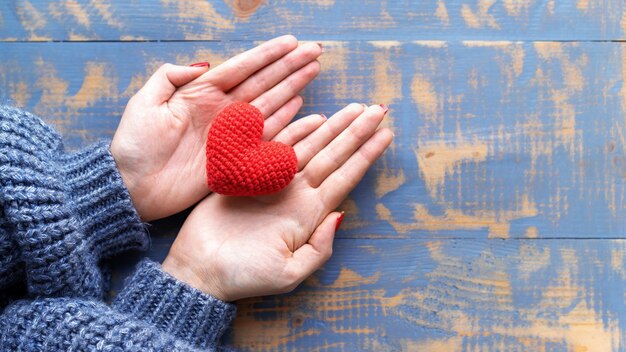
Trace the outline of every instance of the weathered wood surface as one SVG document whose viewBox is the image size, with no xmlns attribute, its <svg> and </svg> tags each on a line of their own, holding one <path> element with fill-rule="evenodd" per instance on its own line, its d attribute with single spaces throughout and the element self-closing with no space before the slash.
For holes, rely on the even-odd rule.
<svg viewBox="0 0 626 352">
<path fill-rule="evenodd" d="M 238 304 L 238 316 L 226 340 L 240 349 L 255 351 L 575 351 L 599 352 L 624 350 L 626 323 L 626 261 L 626 240 L 604 239 L 434 239 L 422 238 L 400 239 L 352 239 L 339 232 L 332 259 L 291 294 L 242 300 Z M 164 259 L 170 244 L 186 215 L 182 214 L 155 224 L 150 258 L 160 261 Z M 122 287 L 121 278 L 129 275 L 140 254 L 117 262 L 114 292 Z"/>
<path fill-rule="evenodd" d="M 55 1 L 33 0 L 5 0 L 0 5 L 0 41 L 99 40 L 218 40 L 265 39 L 269 36 L 292 33 L 305 39 L 348 40 L 362 40 L 471 39 L 568 40 L 607 40 L 624 39 L 626 24 L 625 10 L 622 0 L 418 0 L 414 1 L 312 0 L 283 1 L 247 0 L 208 1 L 204 0 L 143 0 L 123 1 L 101 0 L 60 0 Z"/>
<path fill-rule="evenodd" d="M 389 122 L 396 134 L 395 144 L 344 206 L 350 216 L 346 219 L 344 236 L 357 238 L 374 237 L 458 237 L 622 238 L 626 229 L 626 155 L 624 107 L 626 88 L 622 86 L 622 44 L 598 42 L 575 43 L 449 42 L 429 42 L 414 43 L 376 42 L 325 42 L 322 75 L 303 93 L 307 102 L 303 113 L 322 112 L 328 114 L 353 101 L 390 104 Z M 215 63 L 253 43 L 6 43 L 0 45 L 2 95 L 56 123 L 72 147 L 112 135 L 128 98 L 160 63 L 170 61 L 182 64 L 207 59 Z"/>
<path fill-rule="evenodd" d="M 626 274 L 624 267 L 625 242 L 621 240 L 520 240 L 516 241 L 472 240 L 360 240 L 341 239 L 336 242 L 334 258 L 319 272 L 291 295 L 246 300 L 239 305 L 239 317 L 230 336 L 237 346 L 270 351 L 282 350 L 413 351 L 609 351 L 625 348 L 623 332 L 626 327 L 624 299 Z"/>
<path fill-rule="evenodd" d="M 243 1 L 17 1 L 0 2 L 0 79 L 0 102 L 9 102 L 35 112 L 54 124 L 66 137 L 70 149 L 112 136 L 127 100 L 160 63 L 218 62 L 272 36 L 292 32 L 307 40 L 324 42 L 323 73 L 303 94 L 306 103 L 302 113 L 330 113 L 353 101 L 390 104 L 388 122 L 397 136 L 392 147 L 341 207 L 347 214 L 330 262 L 292 294 L 240 301 L 238 318 L 227 339 L 238 347 L 252 350 L 371 351 L 626 351 L 626 181 L 626 87 L 622 84 L 626 70 L 625 15 L 622 1 L 486 0 L 386 2 L 320 1 L 267 2 Z M 157 222 L 151 227 L 153 246 L 148 256 L 163 260 L 185 214 Z M 114 273 L 112 295 L 119 289 L 141 253 L 119 260 Z M 84 41 L 76 42 L 35 43 L 31 41 Z"/>
</svg>

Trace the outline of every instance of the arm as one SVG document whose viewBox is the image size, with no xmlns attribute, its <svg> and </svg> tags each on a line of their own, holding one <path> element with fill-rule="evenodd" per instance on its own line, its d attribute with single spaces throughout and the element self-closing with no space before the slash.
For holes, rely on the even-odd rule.
<svg viewBox="0 0 626 352">
<path fill-rule="evenodd" d="M 214 346 L 234 315 L 234 306 L 202 293 L 165 274 L 157 264 L 146 262 L 142 264 L 111 307 L 100 301 L 106 290 L 106 283 L 98 266 L 100 260 L 128 249 L 142 249 L 148 246 L 149 238 L 118 172 L 107 144 L 99 142 L 76 153 L 65 152 L 59 135 L 35 116 L 14 108 L 0 106 L 0 225 L 0 309 L 12 301 L 0 317 L 1 346 L 10 350 L 63 350 L 72 345 L 81 350 L 102 346 L 120 347 L 137 346 L 138 350 L 165 350 L 173 346 L 183 351 Z"/>
<path fill-rule="evenodd" d="M 217 349 L 219 339 L 234 317 L 235 307 L 200 292 L 176 280 L 161 270 L 159 264 L 144 261 L 110 307 L 101 302 L 94 300 L 63 298 L 50 298 L 16 302 L 7 308 L 0 318 L 0 350 L 53 351 L 67 350 L 146 351 L 202 351 Z"/>
<path fill-rule="evenodd" d="M 99 143 L 88 147 L 76 153 L 65 153 L 60 135 L 35 116 L 14 108 L 0 106 L 0 206 L 3 210 L 1 251 L 11 253 L 0 269 L 0 289 L 21 280 L 25 281 L 29 295 L 88 297 L 101 298 L 106 288 L 98 264 L 100 260 L 128 249 L 146 249 L 149 243 L 148 235 L 134 208 L 130 197 L 116 168 L 115 162 L 106 143 Z M 20 275 L 19 267 L 23 268 L 24 275 Z"/>
<path fill-rule="evenodd" d="M 300 108 L 303 100 L 296 94 L 319 73 L 319 64 L 315 61 L 321 53 L 321 46 L 314 44 L 299 45 L 293 36 L 282 36 L 228 60 L 209 72 L 207 66 L 195 67 L 163 65 L 129 103 L 111 145 L 99 144 L 77 154 L 66 155 L 59 136 L 37 118 L 18 110 L 0 106 L 0 202 L 0 297 L 0 308 L 4 291 L 16 284 L 23 284 L 27 276 L 30 294 L 98 296 L 103 290 L 101 277 L 95 267 L 94 260 L 126 249 L 146 247 L 148 242 L 137 215 L 146 220 L 168 216 L 194 204 L 208 193 L 204 171 L 204 141 L 212 118 L 224 106 L 235 100 L 249 101 L 260 107 L 267 118 L 264 138 L 270 139 L 284 127 Z M 52 248 L 44 248 L 60 239 L 65 244 Z M 138 212 L 129 207 L 128 192 Z M 89 262 L 87 271 L 81 266 L 85 260 Z M 134 227 L 124 229 L 125 222 Z"/>
<path fill-rule="evenodd" d="M 15 287 L 24 287 L 28 296 L 49 298 L 17 302 L 4 312 L 3 323 L 14 325 L 13 317 L 19 307 L 33 312 L 33 322 L 45 317 L 54 317 L 55 309 L 44 314 L 36 310 L 43 306 L 76 305 L 101 299 L 107 288 L 98 264 L 101 260 L 127 249 L 141 249 L 147 247 L 149 241 L 139 215 L 148 220 L 172 214 L 194 203 L 208 193 L 203 176 L 198 171 L 205 167 L 188 167 L 189 146 L 205 139 L 212 116 L 224 105 L 234 100 L 250 101 L 259 106 L 268 118 L 265 138 L 270 139 L 294 116 L 303 101 L 296 94 L 319 73 L 319 65 L 315 60 L 322 50 L 317 44 L 298 47 L 294 37 L 282 37 L 238 56 L 196 80 L 207 69 L 199 68 L 186 68 L 164 65 L 129 104 L 112 145 L 100 143 L 72 155 L 64 151 L 60 136 L 34 116 L 16 109 L 0 106 L 0 205 L 1 213 L 0 253 L 6 261 L 0 262 L 0 308 L 5 307 L 4 297 Z M 184 182 L 180 192 L 170 193 L 182 168 L 197 182 Z M 167 149 L 155 151 L 144 144 L 158 139 Z M 195 161 L 202 160 L 203 150 L 200 146 Z M 173 111 L 165 111 L 164 107 L 173 107 Z M 207 320 L 211 325 L 222 323 Z M 172 97 L 169 105 L 162 103 Z M 127 314 L 114 308 L 115 313 Z M 140 211 L 135 211 L 132 200 Z"/>
</svg>

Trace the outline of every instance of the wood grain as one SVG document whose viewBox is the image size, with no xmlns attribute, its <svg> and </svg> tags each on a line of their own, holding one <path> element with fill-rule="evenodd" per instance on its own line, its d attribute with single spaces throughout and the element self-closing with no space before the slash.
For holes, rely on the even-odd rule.
<svg viewBox="0 0 626 352">
<path fill-rule="evenodd" d="M 400 351 L 616 351 L 623 345 L 625 276 L 623 256 L 625 242 L 621 240 L 379 240 L 354 240 L 342 238 L 336 241 L 334 257 L 327 265 L 292 294 L 246 300 L 239 303 L 239 313 L 230 336 L 235 346 L 257 351 Z"/>
<path fill-rule="evenodd" d="M 213 66 L 269 37 L 291 32 L 302 39 L 324 43 L 321 76 L 302 93 L 306 103 L 299 116 L 319 112 L 329 115 L 350 102 L 385 103 L 391 107 L 385 123 L 395 131 L 395 142 L 341 207 L 347 215 L 337 236 L 333 258 L 292 294 L 238 301 L 239 315 L 225 340 L 243 350 L 280 351 L 615 351 L 626 350 L 626 273 L 624 255 L 626 248 L 626 87 L 623 80 L 626 69 L 626 8 L 621 0 L 501 0 L 336 1 L 332 0 L 266 1 L 212 1 L 15 0 L 0 2 L 0 101 L 24 107 L 52 123 L 64 136 L 70 150 L 113 135 L 126 102 L 160 64 L 210 61 Z M 125 255 L 113 261 L 112 298 L 143 255 L 161 262 L 186 216 L 185 212 L 151 225 L 153 244 L 149 252 Z"/>
<path fill-rule="evenodd" d="M 481 351 L 618 351 L 624 347 L 626 277 L 625 258 L 626 240 L 564 239 L 543 240 L 539 239 L 500 240 L 488 239 L 348 239 L 345 231 L 340 231 L 335 242 L 333 257 L 324 267 L 290 294 L 249 299 L 238 302 L 238 316 L 226 340 L 237 348 L 253 351 Z M 162 261 L 179 224 L 184 220 L 184 215 L 157 224 L 149 257 Z M 138 256 L 117 263 L 114 291 L 122 288 L 121 278 L 131 273 Z"/>
<path fill-rule="evenodd" d="M 343 206 L 349 215 L 345 221 L 346 236 L 357 238 L 387 237 L 508 238 L 622 238 L 625 232 L 626 158 L 624 106 L 626 88 L 622 87 L 624 44 L 598 42 L 578 43 L 542 42 L 446 42 L 430 41 L 414 43 L 376 42 L 324 42 L 326 52 L 322 55 L 323 74 L 306 90 L 303 114 L 321 112 L 328 114 L 353 101 L 390 104 L 387 124 L 396 132 L 395 143 Z M 204 43 L 6 43 L 0 45 L 0 87 L 2 97 L 43 116 L 59 128 L 72 148 L 113 134 L 126 102 L 155 68 L 167 61 L 183 64 L 207 59 L 215 64 L 254 44 L 241 42 L 212 42 Z"/>
<path fill-rule="evenodd" d="M 0 41 L 66 41 L 119 40 L 125 41 L 168 40 L 264 40 L 271 36 L 293 33 L 307 40 L 391 40 L 408 41 L 422 39 L 453 40 L 466 39 L 495 40 L 612 40 L 624 39 L 626 23 L 623 2 L 619 0 L 574 0 L 568 1 L 546 0 L 459 0 L 371 1 L 299 0 L 295 1 L 241 0 L 212 1 L 200 0 L 122 1 L 102 0 L 11 0 L 0 3 Z"/>
</svg>

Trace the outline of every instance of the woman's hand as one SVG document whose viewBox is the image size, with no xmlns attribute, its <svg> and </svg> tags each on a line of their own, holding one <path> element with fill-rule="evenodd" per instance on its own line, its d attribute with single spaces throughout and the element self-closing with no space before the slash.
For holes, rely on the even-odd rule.
<svg viewBox="0 0 626 352">
<path fill-rule="evenodd" d="M 205 167 L 205 149 L 206 137 L 212 120 L 224 107 L 234 101 L 249 102 L 256 107 L 267 117 L 264 130 L 264 139 L 271 139 L 295 116 L 303 101 L 297 94 L 316 77 L 320 70 L 320 66 L 316 59 L 322 52 L 319 44 L 311 43 L 300 45 L 294 36 L 284 36 L 272 40 L 237 56 L 209 71 L 207 67 L 190 67 L 165 64 L 151 77 L 145 85 L 129 102 L 111 144 L 111 151 L 140 216 L 147 221 L 164 217 L 179 212 L 204 198 L 209 192 L 206 182 Z"/>
<path fill-rule="evenodd" d="M 377 105 L 366 108 L 359 104 L 351 104 L 325 122 L 315 115 L 297 121 L 278 134 L 274 139 L 293 146 L 299 161 L 299 171 L 292 182 L 285 190 L 273 195 L 256 197 L 231 197 L 212 194 L 199 203 L 185 222 L 163 265 L 165 271 L 195 287 L 222 300 L 231 301 L 247 297 L 289 292 L 322 265 L 331 255 L 334 235 L 340 214 L 333 211 L 359 182 L 367 171 L 390 144 L 393 136 L 389 129 L 377 129 L 386 111 L 385 107 Z"/>
</svg>

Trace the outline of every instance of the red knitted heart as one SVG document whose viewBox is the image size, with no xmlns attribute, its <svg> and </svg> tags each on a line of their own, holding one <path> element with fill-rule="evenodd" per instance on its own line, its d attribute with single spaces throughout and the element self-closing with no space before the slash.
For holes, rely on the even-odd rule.
<svg viewBox="0 0 626 352">
<path fill-rule="evenodd" d="M 248 103 L 237 102 L 231 104 L 221 111 L 213 121 L 208 134 L 206 149 L 207 162 L 206 167 L 208 186 L 214 192 L 226 195 L 241 196 L 249 196 L 266 194 L 278 192 L 286 187 L 294 177 L 297 171 L 297 159 L 293 148 L 282 143 L 261 141 L 264 124 L 264 119 L 260 111 Z"/>
</svg>

